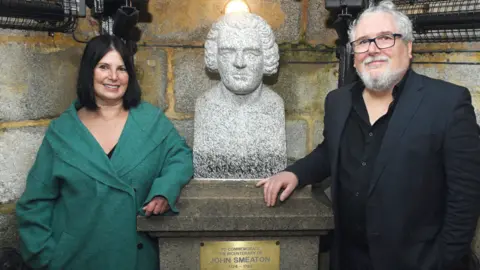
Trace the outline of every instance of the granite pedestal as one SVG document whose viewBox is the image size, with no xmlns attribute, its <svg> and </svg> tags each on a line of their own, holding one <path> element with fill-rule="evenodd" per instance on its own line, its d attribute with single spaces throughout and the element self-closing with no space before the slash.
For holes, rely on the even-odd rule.
<svg viewBox="0 0 480 270">
<path fill-rule="evenodd" d="M 148 218 L 138 216 L 137 225 L 137 230 L 147 232 L 152 236 L 158 238 L 160 262 L 160 269 L 177 270 L 200 270 L 200 243 L 206 241 L 239 241 L 262 240 L 275 240 L 280 242 L 280 269 L 285 270 L 299 269 L 304 270 L 319 270 L 318 257 L 320 237 L 333 228 L 333 216 L 328 204 L 326 196 L 312 193 L 311 188 L 307 187 L 297 191 L 286 201 L 272 208 L 266 207 L 263 198 L 263 188 L 255 188 L 255 181 L 193 180 L 182 191 L 178 206 L 180 214 L 176 216 L 156 216 Z"/>
</svg>

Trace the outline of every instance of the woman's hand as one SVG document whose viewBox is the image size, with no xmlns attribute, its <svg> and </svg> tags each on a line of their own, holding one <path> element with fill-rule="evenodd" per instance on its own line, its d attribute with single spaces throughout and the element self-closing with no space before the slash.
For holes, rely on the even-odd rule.
<svg viewBox="0 0 480 270">
<path fill-rule="evenodd" d="M 170 207 L 166 198 L 162 196 L 156 196 L 144 207 L 143 208 L 147 217 L 151 215 L 152 213 L 155 215 L 162 214 L 166 212 L 166 211 L 170 209 Z"/>
</svg>

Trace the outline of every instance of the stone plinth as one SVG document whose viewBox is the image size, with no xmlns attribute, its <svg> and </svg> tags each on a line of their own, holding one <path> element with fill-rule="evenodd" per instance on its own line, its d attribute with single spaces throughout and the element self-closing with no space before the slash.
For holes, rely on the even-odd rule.
<svg viewBox="0 0 480 270">
<path fill-rule="evenodd" d="M 324 195 L 315 195 L 309 186 L 297 191 L 286 201 L 272 208 L 266 207 L 263 198 L 263 189 L 255 187 L 256 181 L 193 180 L 183 189 L 178 205 L 181 214 L 174 216 L 137 217 L 137 230 L 149 232 L 151 236 L 158 238 L 160 254 L 160 268 L 171 270 L 200 269 L 200 243 L 204 241 L 232 241 L 275 240 L 280 241 L 280 269 L 285 270 L 297 269 L 308 270 L 318 270 L 318 257 L 320 237 L 333 228 L 333 214 L 327 205 L 328 201 Z"/>
</svg>

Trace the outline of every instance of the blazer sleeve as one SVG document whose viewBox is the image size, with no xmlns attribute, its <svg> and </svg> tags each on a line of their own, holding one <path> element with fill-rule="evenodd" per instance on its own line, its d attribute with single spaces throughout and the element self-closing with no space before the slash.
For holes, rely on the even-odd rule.
<svg viewBox="0 0 480 270">
<path fill-rule="evenodd" d="M 166 198 L 172 211 L 178 214 L 178 210 L 175 206 L 178 197 L 182 188 L 189 182 L 193 175 L 193 164 L 192 151 L 185 141 L 178 133 L 175 128 L 172 127 L 164 142 L 165 147 L 167 147 L 165 161 L 158 177 L 154 180 L 147 198 L 144 203 L 144 206 L 150 202 L 155 196 L 162 196 Z"/>
<path fill-rule="evenodd" d="M 331 171 L 328 147 L 328 132 L 327 128 L 329 127 L 327 120 L 328 120 L 327 115 L 330 112 L 329 107 L 329 98 L 330 94 L 328 94 L 325 100 L 325 105 L 323 138 L 324 138 L 321 144 L 318 145 L 313 151 L 303 158 L 297 161 L 293 164 L 284 170 L 294 173 L 297 177 L 299 182 L 298 187 L 300 187 L 322 181 L 331 175 Z"/>
<path fill-rule="evenodd" d="M 474 236 L 477 220 L 479 216 L 480 198 L 480 134 L 470 96 L 468 89 L 463 88 L 462 93 L 454 109 L 453 115 L 448 125 L 443 147 L 444 151 L 444 160 L 446 176 L 447 195 L 446 196 L 446 212 L 444 222 L 441 233 L 441 248 L 443 255 L 443 269 L 452 269 L 461 259 L 464 256 L 470 252 L 471 242 Z"/>
<path fill-rule="evenodd" d="M 40 147 L 34 164 L 27 177 L 25 191 L 17 202 L 16 207 L 16 214 L 18 222 L 20 241 L 20 250 L 23 258 L 28 265 L 36 269 L 46 267 L 49 263 L 53 255 L 56 244 L 52 236 L 51 221 L 55 202 L 59 195 L 59 186 L 58 182 L 53 175 L 53 169 L 54 153 L 52 148 L 46 137 L 45 137 Z"/>
</svg>

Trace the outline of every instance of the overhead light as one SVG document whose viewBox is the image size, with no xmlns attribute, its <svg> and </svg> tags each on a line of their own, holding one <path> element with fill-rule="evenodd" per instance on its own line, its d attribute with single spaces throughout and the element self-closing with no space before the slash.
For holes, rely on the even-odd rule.
<svg viewBox="0 0 480 270">
<path fill-rule="evenodd" d="M 237 12 L 250 12 L 250 9 L 247 3 L 243 0 L 231 0 L 226 4 L 225 9 L 225 14 Z"/>
</svg>

